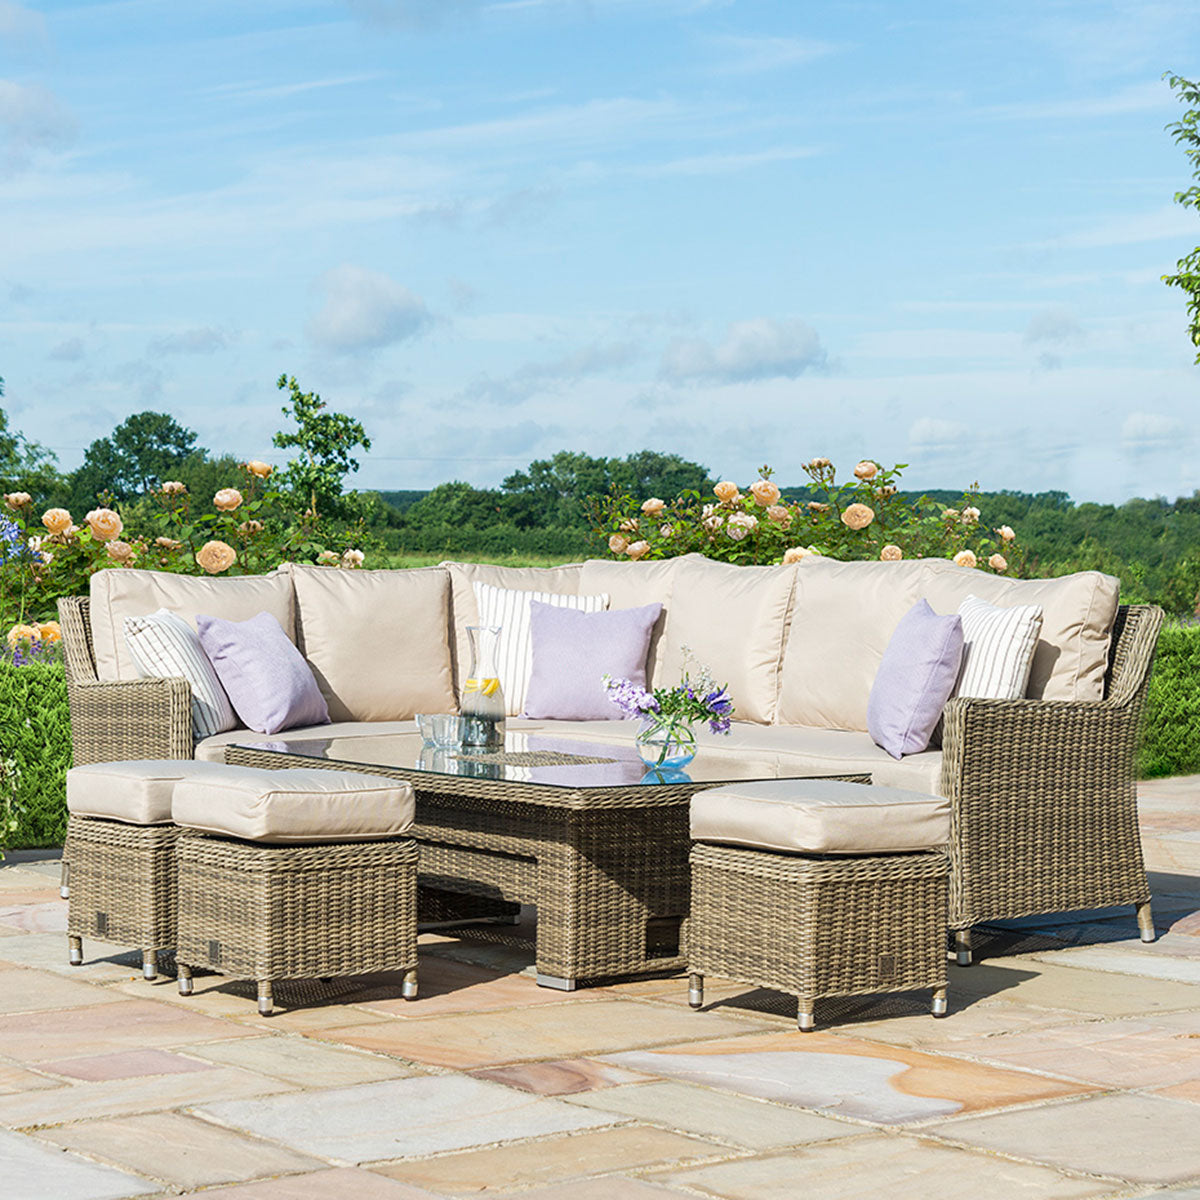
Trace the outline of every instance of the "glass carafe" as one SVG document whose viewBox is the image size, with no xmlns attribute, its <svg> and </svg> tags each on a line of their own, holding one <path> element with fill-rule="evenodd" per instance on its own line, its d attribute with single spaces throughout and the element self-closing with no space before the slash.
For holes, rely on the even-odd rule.
<svg viewBox="0 0 1200 1200">
<path fill-rule="evenodd" d="M 497 659 L 500 626 L 466 626 L 471 648 L 471 663 L 470 672 L 464 683 L 461 704 L 461 714 L 464 719 L 463 745 L 497 750 L 504 746 L 506 703 L 497 671 Z"/>
</svg>

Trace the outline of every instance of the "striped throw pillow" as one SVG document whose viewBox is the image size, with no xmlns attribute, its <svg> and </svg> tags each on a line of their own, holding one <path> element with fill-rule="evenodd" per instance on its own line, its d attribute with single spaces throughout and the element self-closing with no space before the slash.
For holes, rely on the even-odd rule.
<svg viewBox="0 0 1200 1200">
<path fill-rule="evenodd" d="M 505 696 L 507 715 L 520 715 L 523 711 L 532 667 L 531 616 L 530 601 L 589 612 L 603 611 L 608 607 L 608 594 L 586 595 L 564 594 L 506 589 L 475 581 L 474 588 L 481 626 L 500 626 L 497 670 L 501 686 Z M 468 662 L 462 665 L 463 676 L 471 668 Z"/>
<path fill-rule="evenodd" d="M 164 608 L 148 616 L 124 618 L 124 636 L 131 657 L 142 678 L 184 677 L 190 682 L 194 739 L 199 740 L 237 727 L 238 721 L 227 695 L 202 647 L 197 634 L 184 619 Z"/>
<path fill-rule="evenodd" d="M 996 699 L 1018 699 L 1024 697 L 1043 620 L 1042 606 L 997 607 L 971 595 L 962 601 L 958 610 L 962 623 L 964 644 L 962 668 L 954 695 L 961 697 Z"/>
</svg>

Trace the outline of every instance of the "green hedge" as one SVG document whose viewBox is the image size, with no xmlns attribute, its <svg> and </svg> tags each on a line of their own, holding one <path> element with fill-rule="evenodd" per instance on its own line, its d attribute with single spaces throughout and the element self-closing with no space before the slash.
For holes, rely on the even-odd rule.
<svg viewBox="0 0 1200 1200">
<path fill-rule="evenodd" d="M 72 755 L 66 682 L 60 661 L 37 661 L 17 666 L 0 658 L 0 759 L 15 761 L 15 778 L 10 784 L 0 780 L 0 803 L 7 801 L 16 820 L 16 831 L 9 844 L 18 848 L 62 845 L 66 825 L 65 777 Z"/>
<path fill-rule="evenodd" d="M 60 662 L 36 662 L 17 667 L 0 659 L 0 759 L 14 759 L 18 773 L 12 804 L 18 827 L 9 844 L 16 848 L 61 845 L 66 823 L 64 775 L 71 762 L 70 728 L 65 681 Z M 1162 631 L 1150 692 L 1140 769 L 1143 778 L 1200 772 L 1200 626 L 1169 626 Z"/>
</svg>

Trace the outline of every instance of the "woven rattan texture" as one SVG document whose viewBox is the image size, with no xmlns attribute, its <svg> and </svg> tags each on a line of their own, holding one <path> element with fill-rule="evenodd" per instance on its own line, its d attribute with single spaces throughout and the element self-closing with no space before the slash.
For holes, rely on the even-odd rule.
<svg viewBox="0 0 1200 1200">
<path fill-rule="evenodd" d="M 139 826 L 72 815 L 69 819 L 63 857 L 65 882 L 69 883 L 68 934 L 148 950 L 171 948 L 176 944 L 176 845 L 179 831 L 172 825 Z"/>
<path fill-rule="evenodd" d="M 384 970 L 405 970 L 416 966 L 416 847 L 410 839 L 312 846 L 263 845 L 222 839 L 186 831 L 179 838 L 179 931 L 177 961 L 192 967 L 210 967 L 230 977 L 262 980 L 359 974 Z"/>
<path fill-rule="evenodd" d="M 945 944 L 948 862 L 944 853 L 816 859 L 698 842 L 692 849 L 692 904 L 688 935 L 688 970 L 704 975 L 716 975 L 800 996 L 807 1010 L 814 998 L 946 987 L 947 972 Z"/>
<path fill-rule="evenodd" d="M 553 751 L 482 751 L 476 752 L 464 749 L 448 752 L 455 758 L 475 762 L 498 765 L 510 765 L 534 767 L 545 766 L 602 764 L 618 761 L 610 757 L 589 756 Z"/>
</svg>

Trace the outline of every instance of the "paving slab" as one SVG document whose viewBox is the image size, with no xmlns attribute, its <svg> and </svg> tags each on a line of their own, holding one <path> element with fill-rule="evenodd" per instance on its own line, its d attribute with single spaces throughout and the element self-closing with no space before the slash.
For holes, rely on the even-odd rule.
<svg viewBox="0 0 1200 1200">
<path fill-rule="evenodd" d="M 536 1188 L 520 1193 L 521 1200 L 670 1200 L 684 1195 L 695 1196 L 694 1192 L 684 1193 L 664 1185 L 619 1175 L 615 1175 Z"/>
<path fill-rule="evenodd" d="M 630 1051 L 604 1057 L 618 1065 L 764 1100 L 818 1110 L 825 1113 L 886 1125 L 928 1120 L 951 1113 L 976 1111 L 1086 1093 L 1095 1090 L 1092 1086 L 885 1044 L 819 1033 L 803 1035 L 795 1032 L 766 1034 L 646 1051 Z"/>
<path fill-rule="evenodd" d="M 704 1195 L 732 1200 L 851 1200 L 885 1196 L 890 1200 L 927 1200 L 931 1197 L 969 1195 L 972 1200 L 1073 1200 L 1114 1195 L 1114 1184 L 1068 1177 L 1050 1168 L 985 1156 L 922 1139 L 872 1135 L 769 1156 L 669 1172 L 654 1177 L 691 1188 Z"/>
<path fill-rule="evenodd" d="M 48 1089 L 65 1086 L 62 1080 L 49 1078 L 36 1072 L 5 1062 L 0 1062 L 0 1097 L 22 1092 Z"/>
<path fill-rule="evenodd" d="M 436 1200 L 431 1193 L 358 1168 L 335 1168 L 309 1174 L 205 1190 L 202 1194 L 205 1200 Z"/>
<path fill-rule="evenodd" d="M 53 1010 L 115 1003 L 123 998 L 91 983 L 74 981 L 52 973 L 35 969 L 21 968 L 7 970 L 0 974 L 0 1014 Z"/>
<path fill-rule="evenodd" d="M 0 923 L 23 933 L 43 933 L 60 932 L 65 936 L 67 924 L 67 906 L 52 890 L 48 889 L 41 894 L 44 898 L 38 903 L 26 901 L 15 907 L 9 906 L 9 896 L 0 897 Z"/>
<path fill-rule="evenodd" d="M 572 1003 L 546 1005 L 529 1008 L 399 1021 L 359 1028 L 353 1026 L 329 1031 L 328 1039 L 443 1067 L 474 1068 L 533 1059 L 590 1056 L 613 1050 L 685 1041 L 702 1031 L 715 1037 L 753 1032 L 755 1026 L 747 1022 L 709 1015 L 701 1018 L 689 1011 L 634 1001 L 592 1000 L 582 1006 Z"/>
<path fill-rule="evenodd" d="M 1129 946 L 1089 945 L 1050 953 L 1037 953 L 1030 957 L 1043 962 L 1053 959 L 1057 964 L 1093 971 L 1136 976 L 1146 979 L 1174 981 L 1194 986 L 1200 985 L 1200 945 L 1179 948 L 1176 943 L 1155 949 L 1158 943 L 1144 944 L 1140 942 Z"/>
<path fill-rule="evenodd" d="M 15 1200 L 116 1200 L 161 1191 L 157 1184 L 126 1172 L 91 1162 L 20 1134 L 0 1131 L 0 1177 L 5 1195 Z"/>
<path fill-rule="evenodd" d="M 28 933 L 0 940 L 0 961 L 33 967 L 69 977 L 78 981 L 106 983 L 141 979 L 142 962 L 141 951 L 89 939 L 83 939 L 83 965 L 73 967 L 68 960 L 68 943 L 64 933 Z"/>
<path fill-rule="evenodd" d="M 570 1102 L 748 1149 L 764 1150 L 859 1134 L 862 1128 L 799 1109 L 723 1093 L 673 1080 L 614 1088 L 572 1097 Z"/>
<path fill-rule="evenodd" d="M 301 1087 L 326 1088 L 406 1077 L 414 1073 L 397 1061 L 372 1054 L 337 1048 L 310 1040 L 293 1037 L 273 1036 L 212 1043 L 188 1048 L 188 1053 L 209 1062 L 245 1069 Z"/>
<path fill-rule="evenodd" d="M 577 1094 L 631 1083 L 646 1082 L 653 1078 L 646 1074 L 627 1070 L 589 1059 L 574 1059 L 548 1062 L 521 1063 L 477 1070 L 471 1073 L 475 1078 L 487 1079 L 539 1095 L 560 1096 Z"/>
<path fill-rule="evenodd" d="M 935 1125 L 933 1131 L 954 1141 L 1071 1170 L 1107 1175 L 1140 1184 L 1183 1182 L 1200 1177 L 1200 1105 L 1154 1096 L 1114 1094 L 1022 1111 L 967 1118 Z"/>
<path fill-rule="evenodd" d="M 495 1191 L 498 1183 L 506 1189 L 576 1180 L 592 1175 L 729 1156 L 729 1148 L 664 1130 L 637 1126 L 619 1128 L 575 1133 L 569 1136 L 373 1168 L 384 1175 L 425 1187 L 438 1194 L 457 1196 Z M 610 1197 L 624 1196 L 623 1184 L 611 1180 Z"/>
<path fill-rule="evenodd" d="M 178 1054 L 155 1049 L 122 1051 L 103 1055 L 79 1057 L 36 1064 L 37 1069 L 74 1080 L 92 1082 L 189 1073 L 214 1069 L 212 1063 L 198 1061 Z"/>
<path fill-rule="evenodd" d="M 38 1136 L 59 1146 L 169 1184 L 188 1189 L 322 1169 L 327 1165 L 309 1156 L 177 1113 L 157 1113 L 88 1122 L 42 1132 Z"/>
<path fill-rule="evenodd" d="M 225 1125 L 235 1127 L 301 1150 L 346 1163 L 361 1163 L 477 1147 L 498 1141 L 522 1139 L 615 1123 L 612 1117 L 552 1099 L 525 1095 L 495 1083 L 454 1075 L 420 1077 L 230 1103 L 206 1105 L 197 1111 Z"/>
</svg>

